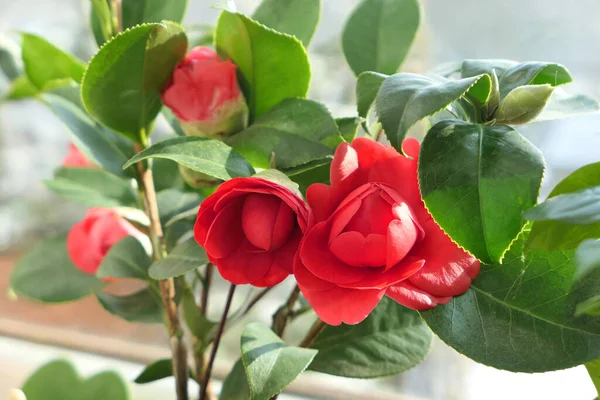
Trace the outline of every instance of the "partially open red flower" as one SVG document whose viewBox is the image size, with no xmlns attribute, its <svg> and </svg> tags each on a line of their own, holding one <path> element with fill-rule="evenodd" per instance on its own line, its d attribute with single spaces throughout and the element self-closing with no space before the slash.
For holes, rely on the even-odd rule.
<svg viewBox="0 0 600 400">
<path fill-rule="evenodd" d="M 417 176 L 417 158 L 420 144 L 414 139 L 406 139 L 403 149 L 411 158 L 402 155 L 392 148 L 365 138 L 353 140 L 352 145 L 342 144 L 337 149 L 331 167 L 331 185 L 313 184 L 308 188 L 307 197 L 315 223 L 307 230 L 295 261 L 294 272 L 301 291 L 321 319 L 330 325 L 355 324 L 365 319 L 385 294 L 408 308 L 423 310 L 448 302 L 454 296 L 464 293 L 479 270 L 479 262 L 455 244 L 441 229 L 426 210 L 419 191 Z"/>
<path fill-rule="evenodd" d="M 241 130 L 246 126 L 248 114 L 246 102 L 238 84 L 236 72 L 237 66 L 228 60 L 223 61 L 214 51 L 206 47 L 197 47 L 191 50 L 183 62 L 176 66 L 171 80 L 162 93 L 163 103 L 173 111 L 187 135 L 202 136 L 222 136 L 231 134 Z"/>
<path fill-rule="evenodd" d="M 203 201 L 200 207 L 194 229 L 195 239 L 206 251 L 210 261 L 215 264 L 224 278 L 235 284 L 251 284 L 258 287 L 272 286 L 284 280 L 293 270 L 294 258 L 307 223 L 308 211 L 303 199 L 286 187 L 266 179 L 251 177 L 231 179 L 220 186 L 216 192 Z"/>
<path fill-rule="evenodd" d="M 62 162 L 62 166 L 65 167 L 90 168 L 95 167 L 95 164 L 88 160 L 74 144 L 70 143 L 69 146 L 69 152 L 65 157 Z"/>
<path fill-rule="evenodd" d="M 139 238 L 145 236 L 114 210 L 106 208 L 93 208 L 88 211 L 83 219 L 72 227 L 67 236 L 67 249 L 70 257 L 75 266 L 84 272 L 90 274 L 95 274 L 104 258 L 112 246 L 122 239 L 128 236 L 133 236 Z"/>
</svg>

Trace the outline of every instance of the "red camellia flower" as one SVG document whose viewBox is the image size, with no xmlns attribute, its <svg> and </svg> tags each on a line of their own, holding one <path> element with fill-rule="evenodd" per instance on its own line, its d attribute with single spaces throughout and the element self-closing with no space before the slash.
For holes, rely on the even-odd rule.
<svg viewBox="0 0 600 400">
<path fill-rule="evenodd" d="M 212 49 L 205 47 L 197 47 L 191 50 L 183 62 L 176 66 L 171 80 L 162 94 L 163 103 L 173 111 L 187 135 L 202 136 L 220 136 L 232 134 L 242 129 L 247 125 L 248 111 L 245 99 L 239 87 L 236 74 L 237 67 L 229 60 L 223 61 Z"/>
<path fill-rule="evenodd" d="M 69 167 L 90 168 L 95 167 L 95 164 L 88 160 L 74 144 L 70 143 L 69 146 L 69 152 L 65 157 L 62 162 L 62 167 Z"/>
<path fill-rule="evenodd" d="M 365 138 L 353 140 L 352 145 L 342 144 L 337 149 L 331 167 L 331 185 L 313 184 L 307 190 L 307 200 L 311 208 L 313 223 L 306 233 L 295 260 L 294 271 L 300 289 L 319 317 L 329 325 L 356 324 L 365 319 L 384 295 L 409 308 L 423 310 L 448 302 L 454 296 L 464 293 L 479 270 L 479 262 L 455 244 L 441 229 L 426 210 L 419 191 L 417 176 L 417 158 L 420 144 L 412 138 L 404 141 L 404 150 L 411 158 L 399 154 L 395 149 Z"/>
<path fill-rule="evenodd" d="M 122 217 L 115 210 L 104 208 L 92 208 L 86 214 L 84 219 L 74 225 L 68 234 L 67 239 L 67 251 L 74 265 L 84 272 L 90 274 L 95 274 L 104 258 L 112 246 L 122 239 L 128 236 L 133 236 L 137 238 L 141 238 L 145 236 L 140 232 L 130 223 Z"/>
<path fill-rule="evenodd" d="M 302 198 L 287 187 L 259 177 L 231 179 L 220 186 L 215 193 L 204 200 L 200 206 L 194 229 L 195 239 L 206 251 L 210 261 L 215 264 L 224 278 L 235 284 L 251 284 L 258 287 L 272 286 L 284 280 L 293 270 L 294 258 L 308 221 L 308 210 Z"/>
</svg>

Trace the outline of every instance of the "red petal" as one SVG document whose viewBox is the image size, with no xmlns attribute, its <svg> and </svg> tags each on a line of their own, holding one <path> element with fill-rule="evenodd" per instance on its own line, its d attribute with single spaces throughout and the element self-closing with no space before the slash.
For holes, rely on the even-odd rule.
<svg viewBox="0 0 600 400">
<path fill-rule="evenodd" d="M 451 297 L 437 297 L 419 289 L 405 281 L 397 285 L 387 288 L 386 295 L 402 305 L 415 310 L 427 310 L 432 308 L 439 304 L 447 304 L 451 299 Z"/>
<path fill-rule="evenodd" d="M 357 267 L 379 267 L 385 264 L 386 254 L 386 237 L 378 234 L 369 234 L 366 238 L 359 232 L 353 231 L 351 232 L 345 232 L 335 238 L 330 245 L 330 249 L 334 255 L 342 261 L 350 265 Z"/>
<path fill-rule="evenodd" d="M 321 291 L 312 291 L 308 290 L 299 284 L 299 287 L 307 300 L 321 320 L 330 325 L 336 326 L 344 323 L 353 325 L 362 322 L 371 312 L 377 305 L 385 293 L 385 290 L 360 290 L 337 287 Z"/>
<path fill-rule="evenodd" d="M 271 248 L 275 250 L 279 248 L 290 239 L 290 235 L 295 227 L 296 215 L 288 205 L 283 202 L 281 202 L 276 219 L 272 235 L 272 243 Z"/>
<path fill-rule="evenodd" d="M 414 286 L 435 296 L 455 296 L 463 293 L 471 286 L 471 279 L 475 277 L 479 270 L 479 261 L 456 245 L 450 239 L 432 219 L 422 224 L 426 233 L 424 239 L 416 244 L 410 255 L 425 259 L 425 266 L 409 279 Z"/>
<path fill-rule="evenodd" d="M 342 143 L 337 147 L 330 169 L 330 179 L 332 185 L 336 185 L 349 178 L 351 179 L 353 174 L 359 169 L 357 152 L 347 143 Z"/>
<path fill-rule="evenodd" d="M 267 272 L 264 277 L 257 280 L 252 281 L 251 284 L 256 287 L 269 287 L 274 286 L 280 283 L 287 278 L 290 274 L 289 272 L 280 268 L 274 263 L 273 263 L 270 268 Z"/>
<path fill-rule="evenodd" d="M 365 138 L 357 138 L 352 143 L 352 147 L 356 150 L 361 170 L 367 170 L 373 166 L 376 162 L 386 158 L 393 157 L 398 154 L 392 147 L 379 143 L 371 139 Z"/>
<path fill-rule="evenodd" d="M 383 289 L 396 284 L 405 280 L 414 274 L 422 268 L 424 264 L 424 260 L 417 259 L 412 257 L 408 257 L 387 271 L 382 268 L 374 269 L 365 269 L 370 273 L 364 278 L 357 282 L 339 285 L 347 288 L 368 289 L 376 288 Z"/>
<path fill-rule="evenodd" d="M 311 212 L 314 215 L 315 223 L 320 222 L 328 218 L 333 211 L 335 207 L 332 196 L 333 192 L 330 186 L 316 182 L 308 187 L 306 193 L 307 202 L 310 206 Z"/>
<path fill-rule="evenodd" d="M 242 206 L 243 202 L 240 200 L 235 200 L 229 204 L 221 211 L 216 215 L 206 236 L 206 240 L 203 246 L 208 254 L 213 258 L 222 258 L 228 256 L 237 249 L 244 238 L 244 234 L 241 225 Z"/>
<path fill-rule="evenodd" d="M 287 274 L 293 273 L 293 268 L 294 260 L 296 256 L 302 237 L 301 231 L 298 228 L 295 233 L 289 238 L 286 244 L 282 247 L 274 251 L 273 252 L 274 259 L 273 264 L 277 266 L 280 269 L 287 272 Z"/>
<path fill-rule="evenodd" d="M 74 265 L 84 272 L 90 274 L 95 274 L 103 258 L 99 248 L 92 247 L 89 242 L 89 229 L 93 221 L 84 219 L 73 226 L 69 232 L 67 238 L 67 251 Z"/>
<path fill-rule="evenodd" d="M 248 194 L 244 199 L 241 218 L 242 227 L 247 239 L 255 246 L 264 250 L 268 250 L 271 248 L 275 224 L 280 207 L 282 203 L 278 197 L 270 195 L 260 194 Z"/>
<path fill-rule="evenodd" d="M 410 216 L 406 214 L 410 210 L 406 209 L 398 212 L 400 219 L 393 220 L 388 226 L 387 235 L 387 243 L 386 262 L 385 264 L 387 269 L 391 268 L 403 259 L 410 252 L 418 238 L 419 234 L 418 230 Z"/>
<path fill-rule="evenodd" d="M 326 290 L 335 287 L 336 285 L 330 282 L 321 279 L 316 276 L 309 271 L 303 264 L 300 258 L 297 254 L 294 260 L 294 275 L 299 285 L 303 287 L 307 290 Z"/>
<path fill-rule="evenodd" d="M 268 252 L 256 252 L 254 247 L 245 239 L 240 246 L 237 246 L 237 250 L 228 256 L 220 259 L 216 259 L 209 255 L 209 260 L 216 265 L 223 278 L 228 281 L 235 284 L 250 284 L 263 278 L 271 268 L 272 260 L 272 253 Z"/>
</svg>

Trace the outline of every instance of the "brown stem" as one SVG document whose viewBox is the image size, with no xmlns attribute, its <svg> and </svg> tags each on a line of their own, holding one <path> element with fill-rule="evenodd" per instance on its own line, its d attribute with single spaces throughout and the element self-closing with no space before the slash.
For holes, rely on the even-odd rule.
<svg viewBox="0 0 600 400">
<path fill-rule="evenodd" d="M 272 330 L 280 337 L 283 337 L 286 327 L 292 315 L 293 311 L 293 307 L 298 299 L 300 294 L 300 288 L 296 285 L 285 304 L 277 310 L 277 311 L 273 316 Z"/>
<path fill-rule="evenodd" d="M 209 290 L 214 272 L 214 265 L 210 262 L 206 267 L 206 271 L 200 305 L 200 310 L 203 316 L 206 316 L 207 311 L 208 303 Z"/>
<path fill-rule="evenodd" d="M 300 341 L 299 347 L 307 348 L 312 344 L 322 331 L 326 328 L 327 324 L 318 318 L 301 342 Z"/>
<path fill-rule="evenodd" d="M 200 302 L 200 311 L 202 315 L 206 317 L 208 306 L 209 292 L 214 272 L 214 265 L 210 262 L 206 267 L 206 274 L 205 274 Z M 195 351 L 196 373 L 197 381 L 201 383 L 206 372 L 206 368 L 207 358 L 205 352 L 205 343 L 200 343 L 201 339 L 197 337 L 196 341 L 196 345 L 201 345 L 201 348 L 196 348 Z M 206 397 L 209 399 L 213 399 L 214 395 L 210 386 L 210 381 L 203 386 L 199 388 L 199 399 L 202 395 L 203 387 L 206 386 Z"/>
<path fill-rule="evenodd" d="M 123 31 L 122 12 L 122 0 L 111 0 L 112 23 L 113 27 L 114 35 Z"/>
<path fill-rule="evenodd" d="M 223 334 L 229 311 L 236 288 L 236 284 L 231 284 L 228 294 L 225 307 L 223 311 L 214 342 L 207 367 L 203 378 L 201 382 L 200 396 L 199 400 L 203 400 L 207 399 L 208 387 L 209 385 L 213 367 L 220 342 Z"/>
<path fill-rule="evenodd" d="M 174 300 L 175 292 L 174 280 L 171 278 L 166 280 L 160 280 L 159 285 L 162 302 L 166 312 L 168 333 L 169 333 L 172 356 L 173 369 L 176 382 L 177 400 L 188 400 L 187 385 L 188 380 L 187 353 L 186 347 L 183 341 L 183 334 L 177 310 L 177 306 Z M 154 260 L 157 261 L 165 257 L 165 250 L 162 240 L 163 234 L 159 216 L 153 178 L 151 169 L 145 169 L 143 163 L 137 163 L 138 181 L 143 194 L 146 212 L 150 221 L 149 231 L 153 250 Z M 136 143 L 134 147 L 137 153 L 143 150 L 142 146 Z"/>
<path fill-rule="evenodd" d="M 240 318 L 246 316 L 253 307 L 265 296 L 275 287 L 273 285 L 272 287 L 268 287 L 260 291 L 256 296 L 251 299 L 242 313 L 240 317 Z"/>
</svg>

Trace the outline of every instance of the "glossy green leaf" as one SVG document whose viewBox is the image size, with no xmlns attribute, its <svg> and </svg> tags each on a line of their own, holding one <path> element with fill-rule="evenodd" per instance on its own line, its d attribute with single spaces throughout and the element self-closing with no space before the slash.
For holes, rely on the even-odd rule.
<svg viewBox="0 0 600 400">
<path fill-rule="evenodd" d="M 165 20 L 180 23 L 183 19 L 187 8 L 188 0 L 121 0 L 122 8 L 122 18 L 123 28 L 128 29 L 140 24 L 147 23 L 157 23 Z M 102 21 L 106 19 L 105 10 L 109 8 L 98 7 L 104 10 L 99 12 L 97 7 L 92 7 L 91 19 L 92 29 L 98 46 L 102 46 L 106 42 L 102 29 Z M 103 1 L 108 5 L 108 0 L 94 0 L 94 3 Z"/>
<path fill-rule="evenodd" d="M 550 84 L 543 84 L 541 85 L 529 85 L 517 87 L 507 94 L 500 104 L 493 116 L 497 124 L 524 124 L 536 118 L 542 112 L 550 98 L 554 89 Z"/>
<path fill-rule="evenodd" d="M 61 168 L 56 171 L 54 180 L 45 181 L 45 185 L 51 190 L 63 197 L 92 207 L 106 207 L 110 208 L 114 207 L 135 205 L 137 200 L 135 192 L 130 181 L 117 176 L 104 170 L 87 168 Z"/>
<path fill-rule="evenodd" d="M 301 193 L 300 193 L 298 184 L 289 179 L 289 177 L 284 173 L 278 170 L 274 169 L 266 169 L 258 173 L 253 177 L 264 179 L 272 182 L 284 187 L 288 189 L 299 197 L 302 197 Z"/>
<path fill-rule="evenodd" d="M 30 98 L 34 97 L 40 92 L 30 81 L 26 76 L 22 76 L 15 79 L 11 84 L 9 88 L 7 93 L 3 97 L 3 99 L 10 100 L 18 100 Z"/>
<path fill-rule="evenodd" d="M 212 177 L 225 180 L 242 176 L 250 176 L 254 174 L 254 170 L 247 160 L 234 151 L 228 146 L 220 141 L 211 139 L 189 136 L 191 137 L 177 137 L 159 142 L 139 153 L 127 162 L 124 167 L 125 168 L 139 161 L 150 158 L 163 158 L 172 160 L 182 165 L 195 171 L 201 172 Z"/>
<path fill-rule="evenodd" d="M 135 383 L 140 384 L 150 383 L 161 379 L 173 376 L 172 360 L 169 358 L 165 359 L 162 359 L 148 365 L 144 369 L 134 380 Z"/>
<path fill-rule="evenodd" d="M 577 304 L 575 311 L 575 316 L 578 317 L 586 314 L 596 316 L 600 316 L 600 295 L 596 295 L 588 299 Z M 598 292 L 598 290 L 595 291 Z"/>
<path fill-rule="evenodd" d="M 239 359 L 234 365 L 224 381 L 219 398 L 219 400 L 246 400 L 250 399 L 250 391 L 247 378 L 242 359 Z"/>
<path fill-rule="evenodd" d="M 90 18 L 91 28 L 98 45 L 100 46 L 113 37 L 113 20 L 110 0 L 91 0 L 91 5 L 92 5 Z"/>
<path fill-rule="evenodd" d="M 585 364 L 585 366 L 592 381 L 599 395 L 600 395 L 600 360 L 595 360 Z"/>
<path fill-rule="evenodd" d="M 484 262 L 498 262 L 525 225 L 522 213 L 536 204 L 544 169 L 544 162 L 541 152 L 517 132 L 508 126 L 491 126 L 477 125 L 455 120 L 445 120 L 432 127 L 423 141 L 419 161 L 419 183 L 425 204 L 436 221 L 453 240 Z"/>
<path fill-rule="evenodd" d="M 255 166 L 262 168 L 269 168 L 274 154 L 275 164 L 278 169 L 285 169 L 294 167 L 333 155 L 335 148 L 343 141 L 335 121 L 325 106 L 314 101 L 301 99 L 287 99 L 275 107 L 246 129 L 232 137 L 229 143 L 234 149 L 244 156 Z"/>
<path fill-rule="evenodd" d="M 204 250 L 193 238 L 177 245 L 165 258 L 156 262 L 151 266 L 149 271 L 150 275 L 153 279 L 166 279 L 183 275 L 188 272 L 205 265 L 209 262 Z"/>
<path fill-rule="evenodd" d="M 338 129 L 342 137 L 346 142 L 350 143 L 356 138 L 358 131 L 358 127 L 360 123 L 360 119 L 355 117 L 346 117 L 342 118 L 336 118 L 335 121 L 338 127 Z"/>
<path fill-rule="evenodd" d="M 307 187 L 314 183 L 319 183 L 330 184 L 330 168 L 332 157 L 319 160 L 297 167 L 285 170 L 285 172 L 291 180 L 298 184 L 301 192 L 305 194 Z"/>
<path fill-rule="evenodd" d="M 261 116 L 284 99 L 298 97 L 302 98 L 306 96 L 308 90 L 310 78 L 310 66 L 306 52 L 300 41 L 293 37 L 273 31 L 245 16 L 240 14 L 223 11 L 216 26 L 215 41 L 218 52 L 224 57 L 232 60 L 239 68 L 240 84 L 248 103 L 251 120 Z"/>
<path fill-rule="evenodd" d="M 160 295 L 157 290 L 151 287 L 148 287 L 132 294 L 123 296 L 118 296 L 102 291 L 96 291 L 96 297 L 104 309 L 112 314 L 131 322 L 150 323 L 163 323 L 163 309 Z"/>
<path fill-rule="evenodd" d="M 80 377 L 70 363 L 64 360 L 54 360 L 41 367 L 32 374 L 23 385 L 23 391 L 29 400 L 102 400 L 106 399 L 117 400 L 128 400 L 129 396 L 124 382 L 116 373 L 107 371 L 93 376 L 86 380 Z"/>
<path fill-rule="evenodd" d="M 156 158 L 152 160 L 151 165 L 156 192 L 164 191 L 168 189 L 176 189 L 183 190 L 186 185 L 179 171 L 178 164 L 172 160 L 161 158 Z"/>
<path fill-rule="evenodd" d="M 484 75 L 456 80 L 436 79 L 420 75 L 405 73 L 400 73 L 386 78 L 380 88 L 376 100 L 376 111 L 388 139 L 393 146 L 400 151 L 402 143 L 409 129 L 420 120 L 445 109 L 467 93 L 483 103 L 488 98 L 491 91 L 491 80 L 488 75 Z"/>
<path fill-rule="evenodd" d="M 600 239 L 587 239 L 582 242 L 577 249 L 576 254 L 576 260 L 578 265 L 576 279 L 580 279 L 584 277 L 594 270 L 600 268 Z M 598 291 L 600 294 L 600 287 Z"/>
<path fill-rule="evenodd" d="M 174 66 L 184 58 L 187 47 L 187 40 L 182 26 L 170 22 L 163 22 L 136 26 L 116 36 L 102 47 L 90 62 L 83 79 L 81 89 L 83 102 L 89 114 L 108 127 L 138 142 L 146 142 L 149 128 L 162 106 L 160 92 L 171 77 Z"/>
<path fill-rule="evenodd" d="M 395 74 L 410 50 L 420 23 L 420 8 L 417 0 L 364 0 L 352 13 L 343 31 L 342 42 L 345 57 L 351 68 L 357 76 L 364 71 L 372 71 L 387 74 Z"/>
<path fill-rule="evenodd" d="M 367 71 L 362 73 L 358 76 L 356 90 L 357 107 L 358 115 L 363 118 L 367 118 L 369 111 L 375 100 L 378 92 L 385 79 L 390 76 L 374 72 Z"/>
<path fill-rule="evenodd" d="M 600 222 L 600 185 L 580 190 L 580 191 L 555 196 L 527 211 L 524 215 L 525 219 L 536 221 L 543 221 L 548 220 L 559 221 L 574 225 L 588 225 Z M 600 236 L 600 231 L 597 235 Z"/>
<path fill-rule="evenodd" d="M 420 364 L 425 358 L 429 352 L 432 340 L 432 334 L 417 312 L 406 308 L 385 296 L 375 310 L 362 322 L 356 325 L 328 326 L 318 338 L 311 347 L 320 351 L 308 369 L 333 375 L 357 378 L 373 378 L 398 374 Z"/>
<path fill-rule="evenodd" d="M 81 82 L 85 69 L 85 64 L 75 57 L 59 49 L 41 37 L 31 34 L 22 34 L 22 56 L 24 64 L 25 72 L 28 78 L 38 89 L 43 90 L 50 83 L 55 80 L 70 79 L 77 83 Z"/>
<path fill-rule="evenodd" d="M 572 284 L 572 278 L 576 268 L 572 251 L 557 251 L 549 252 L 533 250 L 523 253 L 525 237 L 521 237 L 509 250 L 502 265 L 496 264 L 482 265 L 479 275 L 465 294 L 454 298 L 449 303 L 421 313 L 431 328 L 441 339 L 461 353 L 483 364 L 506 370 L 522 372 L 540 372 L 567 368 L 600 358 L 600 318 L 588 316 L 574 317 L 575 307 L 583 293 L 600 284 L 600 278 L 591 279 L 575 289 Z"/>
<path fill-rule="evenodd" d="M 10 277 L 10 287 L 18 294 L 34 300 L 49 303 L 57 303 L 73 301 L 84 297 L 104 284 L 93 275 L 86 274 L 75 267 L 69 257 L 67 251 L 65 234 L 59 234 L 42 240 L 32 247 L 24 257 L 20 259 Z"/>
<path fill-rule="evenodd" d="M 111 248 L 102 261 L 96 273 L 97 276 L 103 278 L 134 278 L 144 280 L 148 280 L 148 270 L 152 261 L 146 250 L 136 238 L 129 236 L 121 240 Z"/>
<path fill-rule="evenodd" d="M 278 32 L 284 33 L 297 37 L 307 48 L 310 43 L 320 18 L 320 0 L 263 0 L 252 16 L 252 19 Z"/>
<path fill-rule="evenodd" d="M 85 111 L 80 103 L 74 103 L 68 100 L 64 96 L 52 93 L 43 94 L 43 98 L 46 103 L 62 121 L 68 129 L 71 140 L 86 157 L 91 162 L 117 175 L 133 176 L 135 172 L 131 169 L 124 171 L 122 167 L 125 162 L 134 155 L 133 145 L 131 141 L 95 122 Z M 79 88 L 75 87 L 70 89 L 79 97 Z"/>
<path fill-rule="evenodd" d="M 499 82 L 501 98 L 503 98 L 514 89 L 519 86 L 528 85 L 538 85 L 549 84 L 554 87 L 568 83 L 572 81 L 572 77 L 566 68 L 560 64 L 543 62 L 525 62 L 513 66 L 509 68 L 500 76 Z"/>
<path fill-rule="evenodd" d="M 505 71 L 513 67 L 518 64 L 516 61 L 500 59 L 468 59 L 463 61 L 460 70 L 462 78 L 477 76 L 483 74 L 491 75 L 494 71 L 498 78 L 503 75 Z"/>
<path fill-rule="evenodd" d="M 533 225 L 526 245 L 528 248 L 551 251 L 552 250 L 575 250 L 584 239 L 592 239 L 600 237 L 600 222 L 586 225 L 574 225 L 559 221 L 536 221 Z M 576 192 L 600 185 L 600 163 L 593 163 L 585 166 L 575 171 L 556 186 L 549 195 L 549 199 L 562 195 Z"/>
<path fill-rule="evenodd" d="M 249 323 L 242 333 L 241 342 L 242 359 L 248 380 L 251 395 L 251 399 L 256 400 L 269 399 L 282 391 L 306 369 L 317 353 L 317 350 L 288 346 L 266 325 L 259 323 Z"/>
<path fill-rule="evenodd" d="M 535 119 L 535 122 L 562 119 L 571 117 L 597 113 L 600 109 L 600 105 L 596 99 L 582 94 L 571 94 L 566 92 L 560 88 L 555 88 L 554 93 L 553 93 L 541 114 Z"/>
<path fill-rule="evenodd" d="M 163 224 L 170 220 L 177 215 L 197 208 L 203 199 L 197 192 L 186 192 L 175 188 L 171 188 L 158 192 L 157 196 L 157 200 L 160 218 Z"/>
</svg>

